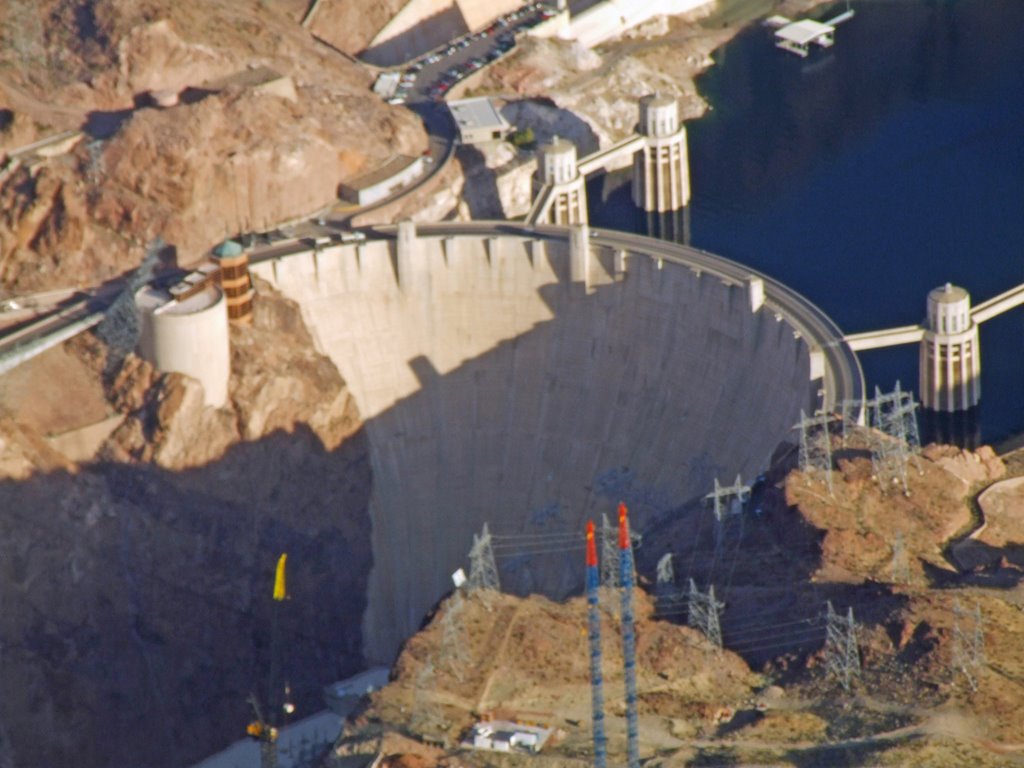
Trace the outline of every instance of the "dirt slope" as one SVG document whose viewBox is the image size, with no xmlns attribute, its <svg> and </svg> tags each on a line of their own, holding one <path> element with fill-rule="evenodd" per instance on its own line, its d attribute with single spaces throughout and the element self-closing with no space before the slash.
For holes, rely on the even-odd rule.
<svg viewBox="0 0 1024 768">
<path fill-rule="evenodd" d="M 87 135 L 66 155 L 8 160 L 0 171 L 0 282 L 8 291 L 21 292 L 53 286 L 85 285 L 122 272 L 139 260 L 139 247 L 158 234 L 177 248 L 179 261 L 189 264 L 226 233 L 269 226 L 311 212 L 335 199 L 339 182 L 385 161 L 393 152 L 421 152 L 426 145 L 421 126 L 411 113 L 382 104 L 369 90 L 373 75 L 318 41 L 296 23 L 293 3 L 215 1 L 206 3 L 50 0 L 42 3 L 11 2 L 1 9 L 0 29 L 20 29 L 0 50 L 0 148 L 9 150 L 66 129 L 84 127 Z M 290 79 L 282 88 L 269 90 L 224 79 L 265 66 Z M 181 93 L 180 104 L 167 108 L 152 108 L 153 94 L 165 100 Z M 220 81 L 216 94 L 202 87 Z"/>
</svg>

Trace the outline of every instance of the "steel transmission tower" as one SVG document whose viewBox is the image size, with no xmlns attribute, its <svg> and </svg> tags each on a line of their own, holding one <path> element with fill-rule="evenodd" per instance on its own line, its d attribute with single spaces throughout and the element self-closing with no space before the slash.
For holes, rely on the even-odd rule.
<svg viewBox="0 0 1024 768">
<path fill-rule="evenodd" d="M 714 491 L 706 495 L 705 499 L 712 500 L 716 521 L 720 523 L 726 518 L 727 514 L 736 515 L 742 514 L 744 504 L 749 498 L 751 487 L 743 484 L 740 474 L 738 474 L 733 485 L 729 486 L 721 486 L 717 478 L 714 482 Z"/>
<path fill-rule="evenodd" d="M 667 595 L 674 592 L 675 582 L 675 578 L 673 562 L 673 554 L 670 552 L 662 556 L 659 560 L 656 567 L 656 592 L 660 595 Z"/>
<path fill-rule="evenodd" d="M 427 692 L 434 690 L 435 678 L 434 661 L 432 657 L 426 660 L 415 677 L 413 710 L 410 725 L 421 729 L 432 724 L 432 706 L 427 700 Z"/>
<path fill-rule="evenodd" d="M 716 529 L 715 548 L 715 561 L 717 562 L 724 540 L 728 521 L 734 518 L 738 519 L 742 530 L 743 519 L 742 518 L 743 506 L 750 496 L 750 486 L 743 485 L 741 477 L 738 473 L 732 486 L 722 486 L 716 477 L 714 483 L 714 492 L 707 494 L 704 498 L 713 502 Z"/>
<path fill-rule="evenodd" d="M 845 617 L 835 613 L 831 601 L 828 600 L 825 651 L 826 670 L 838 679 L 845 691 L 850 691 L 853 678 L 860 677 L 861 671 L 859 652 L 856 634 L 857 626 L 854 617 L 852 606 L 848 608 L 848 612 Z"/>
<path fill-rule="evenodd" d="M 466 634 L 463 620 L 464 604 L 460 590 L 456 589 L 450 599 L 442 620 L 442 631 L 441 656 L 440 661 L 453 675 L 460 683 L 464 678 L 463 672 L 469 661 L 469 656 L 466 645 Z"/>
<path fill-rule="evenodd" d="M 851 400 L 847 399 L 840 402 L 840 414 L 841 420 L 843 445 L 846 447 L 850 436 L 853 432 L 855 427 L 862 426 L 865 417 L 864 408 L 864 402 L 861 400 Z"/>
<path fill-rule="evenodd" d="M 958 672 L 963 674 L 972 690 L 976 691 L 978 687 L 976 672 L 985 662 L 983 623 L 979 604 L 975 606 L 974 611 L 969 614 L 962 609 L 958 599 L 953 602 L 954 623 L 953 628 L 952 659 L 951 665 L 954 675 Z M 964 628 L 966 623 L 970 625 L 969 630 Z"/>
<path fill-rule="evenodd" d="M 723 644 L 720 623 L 720 614 L 725 605 L 715 599 L 714 586 L 710 585 L 707 595 L 700 592 L 696 585 L 695 581 L 691 578 L 689 582 L 688 603 L 688 625 L 700 631 L 714 648 L 721 649 Z"/>
<path fill-rule="evenodd" d="M 827 487 L 831 496 L 833 491 L 832 480 L 832 460 L 830 423 L 833 418 L 831 414 L 823 413 L 809 417 L 801 409 L 801 421 L 792 428 L 800 430 L 800 438 L 799 461 L 801 471 L 808 477 L 813 470 L 819 470 L 824 472 Z"/>
<path fill-rule="evenodd" d="M 895 485 L 901 486 L 905 495 L 910 495 L 907 480 L 907 466 L 911 457 L 917 464 L 917 455 L 920 449 L 916 412 L 917 406 L 911 393 L 902 392 L 898 381 L 893 392 L 884 394 L 876 387 L 875 398 L 868 403 L 871 416 L 871 425 L 873 429 L 870 434 L 873 470 L 883 490 L 887 490 Z M 922 469 L 917 465 L 919 474 Z"/>
<path fill-rule="evenodd" d="M 473 543 L 469 554 L 470 562 L 470 572 L 467 585 L 468 591 L 487 590 L 500 591 L 500 583 L 490 535 L 487 523 L 483 523 L 482 534 L 473 536 Z"/>
</svg>

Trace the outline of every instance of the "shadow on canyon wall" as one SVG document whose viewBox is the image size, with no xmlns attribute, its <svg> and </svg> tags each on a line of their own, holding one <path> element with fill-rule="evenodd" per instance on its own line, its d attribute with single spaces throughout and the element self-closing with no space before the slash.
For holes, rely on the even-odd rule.
<svg viewBox="0 0 1024 768">
<path fill-rule="evenodd" d="M 283 677 L 289 680 L 300 715 L 322 708 L 321 685 L 361 669 L 360 617 L 371 560 L 367 511 L 370 482 L 366 435 L 361 429 L 330 453 L 308 427 L 276 432 L 260 440 L 234 446 L 220 460 L 200 468 L 171 473 L 150 465 L 99 462 L 75 474 L 61 471 L 0 483 L 0 673 L 5 689 L 0 715 L 12 742 L 14 765 L 147 766 L 180 768 L 242 737 L 252 714 L 245 700 L 251 691 L 266 703 L 269 671 L 273 572 L 279 554 L 287 551 L 289 600 L 279 613 Z"/>
</svg>

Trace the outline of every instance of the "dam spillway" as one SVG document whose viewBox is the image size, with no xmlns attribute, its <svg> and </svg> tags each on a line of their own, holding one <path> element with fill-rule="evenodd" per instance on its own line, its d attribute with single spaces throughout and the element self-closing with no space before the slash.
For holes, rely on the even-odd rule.
<svg viewBox="0 0 1024 768">
<path fill-rule="evenodd" d="M 611 512 L 619 499 L 629 502 L 638 526 L 710 491 L 715 477 L 753 476 L 765 467 L 773 450 L 805 412 L 863 395 L 861 371 L 832 323 L 797 295 L 739 265 L 690 248 L 620 233 L 589 236 L 585 229 L 489 223 L 420 226 L 414 235 L 391 228 L 364 243 L 338 245 L 262 262 L 252 270 L 298 303 L 318 346 L 340 369 L 360 409 L 369 440 L 373 482 L 371 507 L 373 562 L 363 623 L 363 653 L 368 660 L 388 662 L 437 599 L 450 589 L 450 574 L 465 563 L 472 536 L 486 521 L 497 534 L 581 532 L 584 520 Z M 564 596 L 582 585 L 582 558 L 562 553 L 542 553 L 499 560 L 503 588 Z"/>
</svg>

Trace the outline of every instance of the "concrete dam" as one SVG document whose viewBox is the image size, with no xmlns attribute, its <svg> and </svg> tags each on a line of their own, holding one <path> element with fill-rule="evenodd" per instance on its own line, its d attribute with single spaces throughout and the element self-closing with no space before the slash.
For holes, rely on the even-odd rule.
<svg viewBox="0 0 1024 768">
<path fill-rule="evenodd" d="M 331 246 L 254 264 L 251 270 L 297 301 L 318 345 L 338 366 L 359 405 L 371 447 L 372 568 L 363 625 L 364 657 L 389 664 L 403 640 L 417 630 L 430 607 L 451 588 L 450 573 L 467 565 L 467 551 L 485 521 L 495 535 L 582 532 L 585 520 L 612 513 L 619 499 L 628 502 L 637 528 L 711 491 L 715 478 L 755 477 L 781 440 L 798 441 L 791 429 L 801 414 L 864 396 L 860 366 L 832 322 L 805 300 L 762 274 L 696 249 L 618 232 L 595 233 L 586 228 L 476 222 L 382 228 L 365 242 Z M 581 551 L 506 555 L 497 561 L 504 591 L 539 591 L 557 598 L 581 589 L 583 574 Z"/>
</svg>

